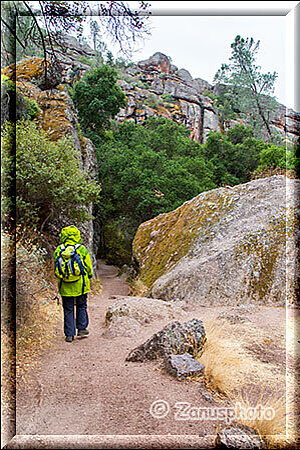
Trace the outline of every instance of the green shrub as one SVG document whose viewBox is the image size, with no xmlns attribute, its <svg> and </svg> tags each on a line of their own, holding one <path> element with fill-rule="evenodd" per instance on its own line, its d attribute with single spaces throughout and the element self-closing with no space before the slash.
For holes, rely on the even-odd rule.
<svg viewBox="0 0 300 450">
<path fill-rule="evenodd" d="M 13 81 L 6 76 L 2 75 L 1 78 L 1 104 L 3 111 L 1 111 L 1 117 L 2 123 L 10 119 L 9 112 L 10 104 L 15 104 L 15 107 L 13 115 L 15 116 L 12 120 L 19 120 L 23 118 L 25 119 L 32 120 L 36 117 L 40 110 L 35 100 L 32 100 L 22 94 Z"/>
<path fill-rule="evenodd" d="M 13 138 L 15 130 L 16 156 L 16 217 L 18 225 L 30 227 L 37 225 L 41 227 L 45 226 L 49 219 L 63 215 L 80 223 L 90 218 L 85 209 L 91 202 L 96 200 L 101 188 L 80 168 L 80 153 L 75 149 L 71 138 L 67 137 L 55 142 L 50 141 L 45 131 L 39 129 L 34 122 L 22 120 L 16 123 L 16 129 L 10 124 L 6 125 L 3 131 L 2 142 L 2 148 L 5 164 L 3 177 L 6 181 L 6 171 L 14 161 L 14 156 L 11 151 Z M 4 191 L 4 196 L 7 191 L 10 180 L 8 171 L 7 187 Z"/>
<path fill-rule="evenodd" d="M 259 164 L 257 168 L 252 175 L 255 178 L 260 175 L 264 176 L 267 174 L 286 173 L 290 176 L 299 177 L 300 162 L 299 153 L 299 149 L 297 145 L 289 144 L 287 146 L 271 144 L 265 144 L 260 153 L 259 158 Z"/>
</svg>

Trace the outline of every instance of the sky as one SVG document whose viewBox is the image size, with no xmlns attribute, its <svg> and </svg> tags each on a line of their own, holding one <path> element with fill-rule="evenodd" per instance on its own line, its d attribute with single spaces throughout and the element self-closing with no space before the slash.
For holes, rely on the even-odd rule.
<svg viewBox="0 0 300 450">
<path fill-rule="evenodd" d="M 268 2 L 204 2 L 200 1 L 172 2 L 150 1 L 152 14 L 150 20 L 151 36 L 140 42 L 132 58 L 134 62 L 146 59 L 158 51 L 169 56 L 176 67 L 188 70 L 193 78 L 201 78 L 212 84 L 215 73 L 223 63 L 228 63 L 231 55 L 231 50 L 230 46 L 237 34 L 243 37 L 253 37 L 256 42 L 260 39 L 260 45 L 257 57 L 257 63 L 261 68 L 262 73 L 277 71 L 278 75 L 275 85 L 274 95 L 279 102 L 290 108 L 295 108 L 294 91 L 294 53 L 293 39 L 294 25 L 293 9 L 299 2 L 278 1 Z M 138 2 L 126 2 L 134 8 Z M 110 47 L 111 51 L 116 54 L 118 50 Z"/>
</svg>

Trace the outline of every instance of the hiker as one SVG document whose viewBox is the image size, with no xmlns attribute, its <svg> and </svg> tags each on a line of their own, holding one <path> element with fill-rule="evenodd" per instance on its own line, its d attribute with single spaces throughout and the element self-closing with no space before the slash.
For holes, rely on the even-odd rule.
<svg viewBox="0 0 300 450">
<path fill-rule="evenodd" d="M 88 329 L 87 295 L 90 290 L 90 280 L 93 275 L 93 270 L 90 255 L 88 251 L 82 244 L 82 240 L 79 229 L 72 225 L 62 229 L 60 235 L 60 244 L 56 249 L 54 253 L 54 267 L 55 275 L 58 279 L 58 284 L 59 292 L 62 298 L 62 302 L 64 314 L 64 333 L 66 338 L 66 342 L 72 342 L 76 334 L 77 327 L 77 336 L 81 337 L 89 335 Z M 75 304 L 76 306 L 76 319 L 75 316 Z"/>
</svg>

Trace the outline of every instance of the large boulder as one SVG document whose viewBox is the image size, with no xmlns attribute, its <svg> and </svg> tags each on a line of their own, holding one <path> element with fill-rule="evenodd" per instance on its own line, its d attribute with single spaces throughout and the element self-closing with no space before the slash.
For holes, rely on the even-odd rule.
<svg viewBox="0 0 300 450">
<path fill-rule="evenodd" d="M 203 193 L 173 211 L 158 216 L 151 220 L 140 225 L 133 242 L 133 253 L 139 265 L 140 278 L 150 289 L 153 297 L 169 301 L 181 301 L 204 304 L 245 304 L 253 302 L 260 304 L 272 302 L 283 305 L 285 301 L 294 302 L 297 295 L 297 279 L 299 272 L 297 241 L 299 214 L 299 180 L 289 180 L 282 176 L 273 176 L 233 187 L 224 187 Z"/>
<path fill-rule="evenodd" d="M 137 321 L 141 324 L 146 324 L 159 319 L 168 319 L 170 320 L 178 318 L 185 313 L 183 309 L 173 303 L 166 302 L 162 300 L 143 297 L 115 296 L 111 297 L 117 299 L 108 308 L 106 313 L 105 320 L 108 325 L 116 318 L 123 317 L 129 317 Z"/>
<path fill-rule="evenodd" d="M 171 323 L 165 326 L 162 330 L 155 334 L 144 343 L 131 351 L 125 361 L 141 361 L 152 360 L 172 354 L 181 354 L 188 353 L 195 356 L 201 352 L 206 341 L 206 336 L 202 321 L 197 319 L 193 319 L 182 324 L 177 321 Z"/>
</svg>

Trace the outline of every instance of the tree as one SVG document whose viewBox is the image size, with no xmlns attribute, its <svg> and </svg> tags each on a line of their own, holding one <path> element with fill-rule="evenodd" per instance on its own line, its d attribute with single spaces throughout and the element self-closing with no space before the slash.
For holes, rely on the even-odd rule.
<svg viewBox="0 0 300 450">
<path fill-rule="evenodd" d="M 63 215 L 80 223 L 90 219 L 87 213 L 87 208 L 91 202 L 95 201 L 99 195 L 100 189 L 99 185 L 91 179 L 89 175 L 83 172 L 80 167 L 80 156 L 74 147 L 73 142 L 70 138 L 65 138 L 55 142 L 50 141 L 46 133 L 38 128 L 35 122 L 21 120 L 16 123 L 16 156 L 11 154 L 11 139 L 13 126 L 7 122 L 3 130 L 2 143 L 2 149 L 4 161 L 4 194 L 8 193 L 6 186 L 10 181 L 6 174 L 11 161 L 15 162 L 16 204 L 16 216 L 17 224 L 29 229 L 37 225 L 42 230 L 51 217 Z"/>
<path fill-rule="evenodd" d="M 90 30 L 93 42 L 93 46 L 95 51 L 97 50 L 97 43 L 100 30 L 100 28 L 97 22 L 97 21 L 92 20 L 90 23 Z"/>
<path fill-rule="evenodd" d="M 101 40 L 100 27 L 97 21 L 91 19 L 90 24 L 90 31 L 93 44 L 93 48 L 96 55 L 96 67 L 98 67 L 103 64 L 104 60 L 103 54 L 107 49 L 107 47 L 105 43 Z"/>
<path fill-rule="evenodd" d="M 263 147 L 260 153 L 259 165 L 256 171 L 258 173 L 269 170 L 273 171 L 277 169 L 283 169 L 288 172 L 294 172 L 295 174 L 299 173 L 300 159 L 297 153 L 297 146 L 292 144 L 284 145 L 280 146 L 272 144 L 268 144 Z"/>
<path fill-rule="evenodd" d="M 259 126 L 259 121 L 265 128 L 270 139 L 272 135 L 270 125 L 270 119 L 269 114 L 274 108 L 275 103 L 273 98 L 269 96 L 274 92 L 274 86 L 277 76 L 277 72 L 261 74 L 261 67 L 256 64 L 256 56 L 260 45 L 260 41 L 254 42 L 253 38 L 242 38 L 237 35 L 231 46 L 232 50 L 232 54 L 230 58 L 231 63 L 222 65 L 215 75 L 214 81 L 228 86 L 232 96 L 231 100 L 241 112 L 251 114 L 252 125 Z"/>
<path fill-rule="evenodd" d="M 250 127 L 246 127 L 238 125 L 228 131 L 225 135 L 218 132 L 211 132 L 203 147 L 204 156 L 209 160 L 213 167 L 214 177 L 213 179 L 217 186 L 227 184 L 234 185 L 250 181 L 251 177 L 251 172 L 256 169 L 259 162 L 259 155 L 262 149 L 266 144 L 261 140 L 257 140 L 252 136 L 253 132 Z"/>
<path fill-rule="evenodd" d="M 117 84 L 117 72 L 112 68 L 106 65 L 93 69 L 85 74 L 81 80 L 75 84 L 73 92 L 73 101 L 78 111 L 80 122 L 82 129 L 85 133 L 90 133 L 89 137 L 93 137 L 91 133 L 102 133 L 108 127 L 110 119 L 114 117 L 119 112 L 120 108 L 126 106 L 126 99 L 125 95 L 121 89 Z"/>
<path fill-rule="evenodd" d="M 100 16 L 106 20 L 101 20 L 99 30 L 118 43 L 123 52 L 129 52 L 133 42 L 142 37 L 145 33 L 149 33 L 147 27 L 147 22 L 149 4 L 141 0 L 137 9 L 133 10 L 123 2 L 116 1 L 100 2 L 93 2 L 93 10 L 87 1 L 52 1 L 27 2 L 29 1 L 3 2 L 1 20 L 3 31 L 3 46 L 6 50 L 7 59 L 6 64 L 14 63 L 17 58 L 28 54 L 28 46 L 34 46 L 42 51 L 45 60 L 50 59 L 52 64 L 56 59 L 57 48 L 64 48 L 64 35 L 74 34 L 81 35 L 84 22 L 90 17 Z M 17 56 L 15 41 L 21 51 Z M 45 78 L 47 78 L 47 65 L 45 65 Z"/>
<path fill-rule="evenodd" d="M 102 191 L 98 216 L 103 234 L 102 245 L 103 256 L 115 263 L 130 263 L 131 251 L 131 243 L 137 228 L 141 223 L 163 213 L 174 209 L 201 192 L 216 187 L 212 180 L 212 169 L 210 164 L 205 162 L 201 149 L 201 144 L 193 142 L 189 139 L 187 131 L 184 127 L 164 118 L 152 118 L 145 121 L 145 126 L 136 124 L 132 122 L 114 123 L 109 131 L 105 133 L 102 143 L 97 150 L 99 173 Z"/>
</svg>

